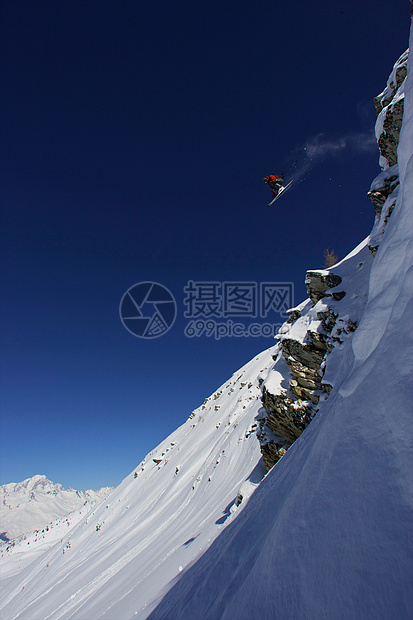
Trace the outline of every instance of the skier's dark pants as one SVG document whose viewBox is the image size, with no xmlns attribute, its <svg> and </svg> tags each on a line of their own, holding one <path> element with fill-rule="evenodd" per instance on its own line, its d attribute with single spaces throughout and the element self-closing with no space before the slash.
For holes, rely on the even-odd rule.
<svg viewBox="0 0 413 620">
<path fill-rule="evenodd" d="M 277 196 L 279 191 L 282 186 L 282 184 L 278 184 L 273 182 L 269 182 L 268 185 L 273 195 L 273 197 L 275 197 Z"/>
</svg>

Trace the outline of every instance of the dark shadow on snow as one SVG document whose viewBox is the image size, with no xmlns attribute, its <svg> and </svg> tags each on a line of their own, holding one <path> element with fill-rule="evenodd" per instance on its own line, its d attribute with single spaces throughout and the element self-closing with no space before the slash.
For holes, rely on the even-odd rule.
<svg viewBox="0 0 413 620">
<path fill-rule="evenodd" d="M 198 533 L 198 535 L 189 539 L 184 543 L 183 544 L 182 546 L 186 546 L 185 547 L 191 544 L 199 535 Z"/>
</svg>

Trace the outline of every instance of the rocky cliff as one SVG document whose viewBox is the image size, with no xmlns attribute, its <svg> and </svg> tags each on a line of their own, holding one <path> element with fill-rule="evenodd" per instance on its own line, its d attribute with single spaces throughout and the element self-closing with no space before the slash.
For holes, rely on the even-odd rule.
<svg viewBox="0 0 413 620">
<path fill-rule="evenodd" d="M 273 355 L 275 363 L 268 375 L 260 377 L 263 409 L 258 433 L 265 466 L 268 471 L 281 458 L 317 413 L 320 402 L 324 402 L 333 388 L 333 380 L 326 375 L 330 352 L 350 337 L 356 329 L 365 301 L 364 283 L 372 258 L 368 250 L 367 240 L 331 270 L 312 270 L 307 272 L 306 282 L 309 298 L 297 307 L 288 311 L 290 318 L 282 327 L 277 337 L 279 342 Z"/>
<path fill-rule="evenodd" d="M 380 155 L 380 165 L 383 171 L 373 180 L 368 196 L 374 206 L 375 212 L 375 222 L 370 238 L 369 248 L 374 256 L 377 252 L 384 230 L 394 208 L 398 194 L 399 176 L 397 150 L 402 122 L 404 106 L 404 82 L 407 72 L 408 49 L 398 60 L 395 64 L 387 82 L 386 88 L 374 100 L 376 111 L 378 116 L 375 129 Z"/>
<path fill-rule="evenodd" d="M 375 222 L 370 236 L 342 261 L 328 270 L 309 270 L 306 275 L 306 285 L 309 298 L 297 307 L 288 311 L 290 318 L 282 327 L 277 337 L 279 342 L 273 357 L 275 364 L 267 376 L 260 378 L 263 408 L 258 433 L 265 466 L 267 471 L 278 461 L 311 421 L 319 409 L 319 404 L 327 398 L 333 388 L 333 381 L 327 380 L 329 367 L 329 355 L 334 348 L 339 346 L 355 332 L 367 299 L 367 283 L 368 265 L 376 254 L 384 231 L 395 205 L 399 189 L 399 178 L 397 154 L 404 104 L 404 82 L 407 72 L 408 50 L 395 63 L 384 91 L 373 100 L 378 116 L 375 129 L 380 155 L 379 161 L 382 171 L 372 182 L 368 196 L 375 208 Z"/>
</svg>

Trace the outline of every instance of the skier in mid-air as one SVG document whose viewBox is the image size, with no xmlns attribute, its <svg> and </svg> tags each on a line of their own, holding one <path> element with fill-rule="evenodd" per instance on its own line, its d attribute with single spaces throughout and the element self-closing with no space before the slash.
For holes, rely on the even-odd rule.
<svg viewBox="0 0 413 620">
<path fill-rule="evenodd" d="M 278 175 L 273 175 L 273 174 L 263 178 L 263 182 L 267 183 L 267 184 L 270 189 L 272 193 L 273 198 L 277 197 L 280 190 L 283 186 L 283 177 Z"/>
<path fill-rule="evenodd" d="M 273 175 L 273 174 L 263 178 L 263 180 L 269 187 L 272 193 L 272 201 L 266 206 L 272 206 L 279 197 L 292 186 L 293 180 L 290 181 L 284 185 L 284 180 L 282 175 Z M 287 169 L 290 169 L 297 162 L 295 162 Z"/>
</svg>

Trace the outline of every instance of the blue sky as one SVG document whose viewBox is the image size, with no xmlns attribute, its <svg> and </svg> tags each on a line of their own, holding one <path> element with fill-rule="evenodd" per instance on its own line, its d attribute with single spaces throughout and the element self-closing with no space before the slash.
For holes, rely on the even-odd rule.
<svg viewBox="0 0 413 620">
<path fill-rule="evenodd" d="M 33 2 L 5 0 L 1 6 L 2 85 L 1 200 L 2 222 L 2 411 L 0 484 L 42 473 L 66 486 L 82 489 L 118 484 L 157 443 L 184 421 L 196 406 L 256 353 L 272 345 L 272 338 L 185 338 L 184 287 L 189 282 L 293 282 L 296 304 L 305 299 L 305 269 L 323 267 L 323 251 L 330 246 L 341 258 L 370 232 L 375 212 L 365 195 L 378 171 L 378 152 L 370 145 L 375 116 L 372 100 L 384 87 L 391 68 L 408 43 L 409 3 L 403 0 L 383 1 L 302 2 L 140 1 Z M 169 289 L 177 301 L 177 319 L 169 331 L 157 339 L 145 340 L 132 336 L 119 319 L 119 301 L 132 284 L 157 281 Z M 261 181 L 264 175 L 282 172 L 298 157 L 297 168 L 311 163 L 306 173 L 272 209 L 265 207 L 271 194 Z M 303 148 L 318 145 L 309 162 Z"/>
</svg>

